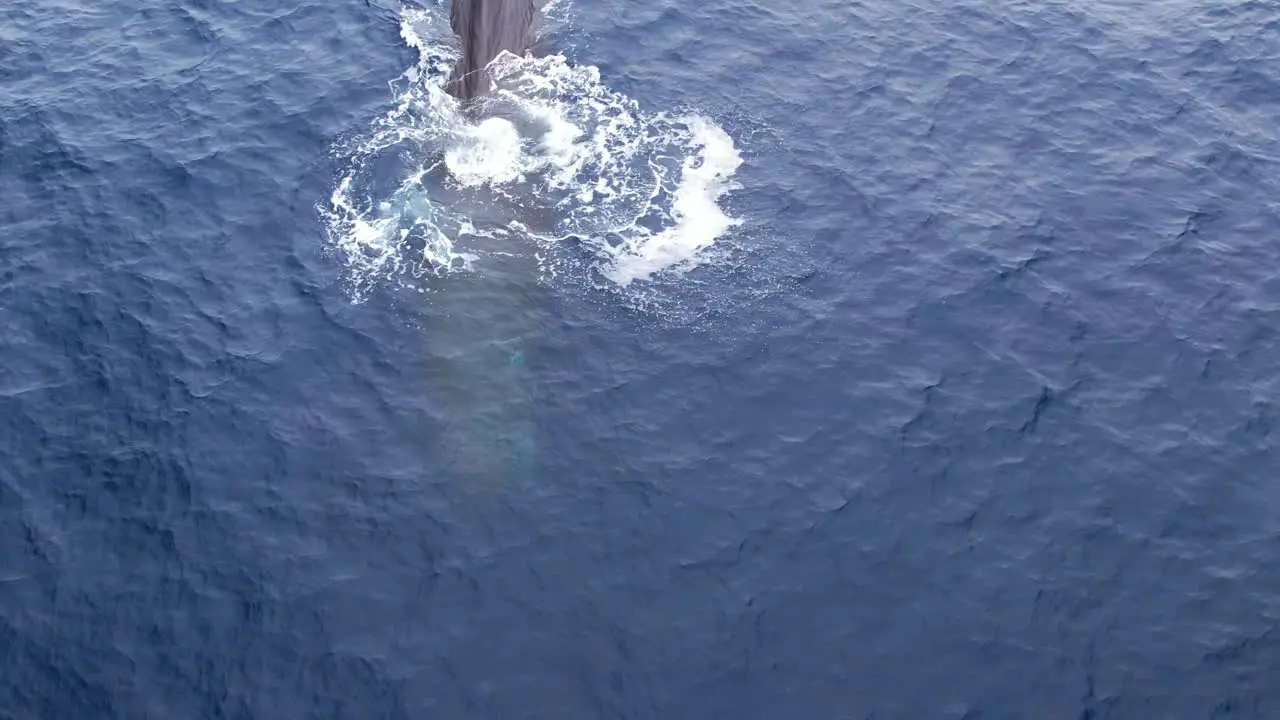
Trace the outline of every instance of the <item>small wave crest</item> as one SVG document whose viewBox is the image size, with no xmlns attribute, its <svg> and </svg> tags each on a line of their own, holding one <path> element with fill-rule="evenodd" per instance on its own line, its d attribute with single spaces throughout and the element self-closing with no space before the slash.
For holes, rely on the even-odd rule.
<svg viewBox="0 0 1280 720">
<path fill-rule="evenodd" d="M 650 113 L 641 109 L 636 101 L 605 86 L 596 67 L 572 65 L 564 56 L 521 57 L 505 54 L 491 64 L 492 89 L 474 113 L 465 113 L 444 88 L 458 51 L 443 11 L 408 7 L 401 12 L 401 37 L 418 52 L 418 62 L 393 82 L 394 105 L 360 135 L 334 149 L 343 169 L 327 205 L 320 208 L 331 242 L 346 263 L 352 298 L 361 300 L 370 289 L 387 282 L 476 269 L 488 246 L 477 239 L 525 237 L 541 260 L 545 278 L 580 268 L 620 288 L 664 274 L 677 275 L 707 260 L 707 250 L 739 221 L 725 213 L 719 205 L 742 161 L 733 139 L 715 122 L 699 114 Z M 566 255 L 568 245 L 588 257 Z"/>
</svg>

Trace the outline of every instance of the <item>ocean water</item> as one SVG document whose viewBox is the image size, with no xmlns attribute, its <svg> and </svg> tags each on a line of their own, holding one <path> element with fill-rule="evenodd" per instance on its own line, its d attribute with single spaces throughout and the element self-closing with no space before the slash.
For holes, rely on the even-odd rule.
<svg viewBox="0 0 1280 720">
<path fill-rule="evenodd" d="M 1280 276 L 1280 5 L 1232 0 L 649 2 L 561 0 L 550 7 L 537 54 L 496 64 L 494 94 L 478 116 L 463 112 L 438 90 L 456 54 L 443 3 L 8 0 L 0 23 L 0 719 L 121 718 L 1065 718 L 1280 718 Z"/>
</svg>

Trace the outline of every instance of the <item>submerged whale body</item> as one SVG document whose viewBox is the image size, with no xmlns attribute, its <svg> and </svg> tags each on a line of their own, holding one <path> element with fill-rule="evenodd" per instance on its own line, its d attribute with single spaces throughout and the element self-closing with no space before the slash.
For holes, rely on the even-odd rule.
<svg viewBox="0 0 1280 720">
<path fill-rule="evenodd" d="M 525 355 L 533 356 L 536 338 L 541 335 L 540 309 L 544 304 L 535 255 L 524 250 L 507 229 L 516 209 L 489 190 L 513 180 L 521 151 L 520 118 L 494 103 L 478 102 L 491 90 L 487 67 L 505 51 L 521 57 L 535 49 L 538 19 L 547 0 L 451 0 L 450 22 L 462 50 L 445 89 L 460 101 L 464 126 L 445 152 L 444 168 L 457 182 L 440 187 L 458 186 L 455 201 L 466 207 L 465 215 L 474 232 L 465 232 L 468 250 L 484 259 L 482 269 L 450 275 L 448 286 L 432 296 L 424 367 L 432 392 L 432 404 L 439 421 L 432 448 L 441 475 L 465 481 L 470 488 L 487 492 L 532 479 L 537 470 L 536 385 Z M 529 217 L 518 218 L 527 226 Z"/>
<path fill-rule="evenodd" d="M 504 51 L 519 56 L 523 55 L 533 46 L 535 35 L 535 20 L 546 0 L 453 0 L 450 19 L 452 28 L 462 44 L 462 55 L 454 70 L 449 83 L 449 93 L 463 102 L 482 95 L 488 90 L 488 79 L 484 69 Z"/>
</svg>

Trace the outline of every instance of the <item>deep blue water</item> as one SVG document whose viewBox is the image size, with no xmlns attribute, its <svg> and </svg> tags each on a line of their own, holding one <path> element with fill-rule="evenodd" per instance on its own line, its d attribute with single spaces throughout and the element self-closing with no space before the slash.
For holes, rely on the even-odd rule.
<svg viewBox="0 0 1280 720">
<path fill-rule="evenodd" d="M 376 284 L 360 297 L 321 216 L 345 165 L 342 150 L 395 102 L 390 83 L 418 59 L 401 36 L 401 8 L 364 2 L 8 0 L 0 21 L 0 718 L 1280 718 L 1280 413 L 1280 128 L 1280 5 L 1230 0 L 995 2 L 573 0 L 550 39 L 555 49 L 652 113 L 694 107 L 731 135 L 744 161 L 721 205 L 741 222 L 719 238 L 705 265 L 620 288 L 592 276 L 486 285 L 486 274 Z M 516 473 L 478 478 L 447 462 L 450 414 L 492 386 L 526 394 L 519 430 L 534 447 Z M 460 333 L 484 334 L 514 318 L 525 338 L 507 386 L 433 371 Z"/>
</svg>

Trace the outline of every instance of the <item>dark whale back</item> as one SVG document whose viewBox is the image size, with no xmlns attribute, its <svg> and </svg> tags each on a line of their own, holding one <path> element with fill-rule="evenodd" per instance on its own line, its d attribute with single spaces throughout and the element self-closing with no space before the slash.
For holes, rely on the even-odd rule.
<svg viewBox="0 0 1280 720">
<path fill-rule="evenodd" d="M 449 92 L 461 100 L 468 100 L 487 92 L 488 82 L 484 68 L 504 50 L 522 56 L 532 47 L 535 31 L 535 19 L 546 0 L 453 0 L 451 10 L 451 26 L 461 43 L 463 52 L 450 80 Z"/>
</svg>

